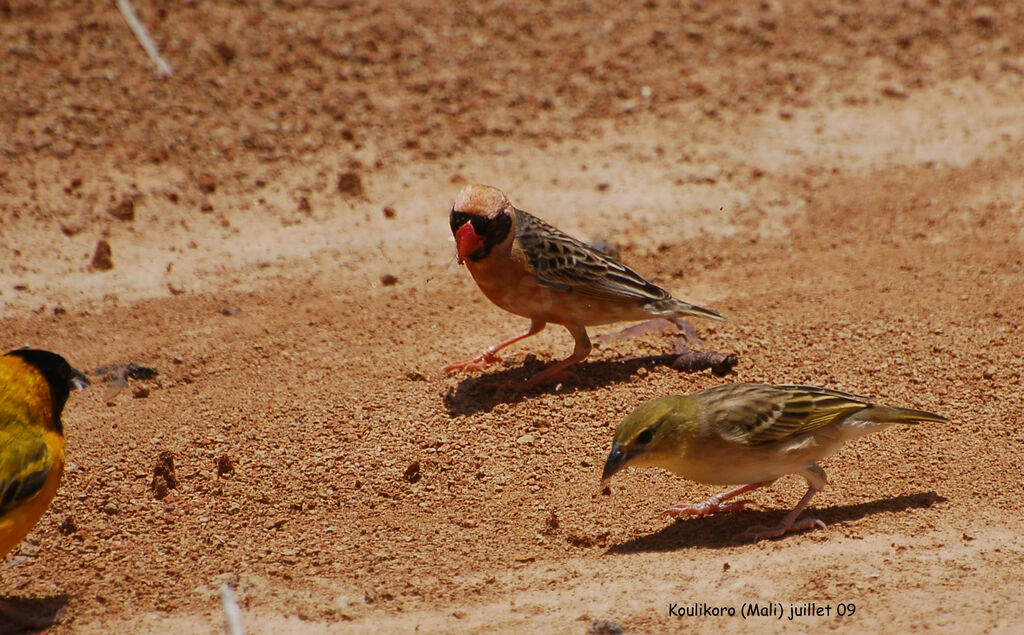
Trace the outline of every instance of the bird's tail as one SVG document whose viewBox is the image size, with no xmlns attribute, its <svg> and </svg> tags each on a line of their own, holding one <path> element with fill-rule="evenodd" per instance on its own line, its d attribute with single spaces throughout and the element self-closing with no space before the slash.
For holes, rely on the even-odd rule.
<svg viewBox="0 0 1024 635">
<path fill-rule="evenodd" d="M 879 424 L 916 424 L 921 422 L 942 423 L 949 423 L 948 419 L 940 415 L 920 410 L 879 406 L 874 406 L 861 412 L 859 418 L 865 418 Z"/>
<path fill-rule="evenodd" d="M 674 298 L 670 298 L 653 307 L 659 312 L 661 317 L 671 317 L 694 316 L 707 318 L 719 321 L 726 321 L 725 317 L 716 311 L 684 302 Z"/>
</svg>

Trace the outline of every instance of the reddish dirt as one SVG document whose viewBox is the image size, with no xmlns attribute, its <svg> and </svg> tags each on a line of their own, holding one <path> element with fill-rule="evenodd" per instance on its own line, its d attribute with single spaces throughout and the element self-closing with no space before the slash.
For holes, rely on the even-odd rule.
<svg viewBox="0 0 1024 635">
<path fill-rule="evenodd" d="M 0 346 L 52 348 L 85 370 L 132 361 L 159 372 L 120 391 L 102 384 L 72 397 L 65 415 L 70 465 L 52 508 L 0 573 L 0 593 L 38 609 L 66 608 L 56 632 L 221 632 L 220 584 L 233 585 L 250 632 L 410 630 L 583 632 L 605 619 L 634 632 L 738 628 L 739 616 L 670 617 L 669 604 L 742 608 L 744 602 L 779 603 L 787 616 L 755 618 L 760 628 L 789 628 L 788 607 L 814 601 L 831 614 L 793 619 L 800 631 L 1018 631 L 1024 627 L 1022 505 L 1024 278 L 1024 9 L 1014 2 L 620 2 L 474 3 L 464 9 L 417 2 L 133 3 L 175 71 L 161 80 L 112 3 L 0 1 Z M 569 334 L 555 327 L 517 348 L 534 355 L 481 374 L 445 378 L 439 369 L 523 329 L 525 321 L 489 305 L 454 258 L 446 211 L 467 181 L 498 185 L 520 206 L 572 233 L 618 245 L 626 262 L 685 299 L 723 312 L 729 323 L 694 323 L 705 348 L 739 354 L 736 374 L 725 379 L 626 361 L 670 350 L 678 336 L 654 332 L 602 344 L 580 369 L 582 379 L 505 402 L 475 390 L 482 377 L 518 379 L 572 350 Z M 811 504 L 828 528 L 756 544 L 734 544 L 730 537 L 750 524 L 774 522 L 799 499 L 805 485 L 792 476 L 753 496 L 754 510 L 673 522 L 656 511 L 715 491 L 655 470 L 628 470 L 604 494 L 597 483 L 614 427 L 634 406 L 656 395 L 696 390 L 726 381 L 768 381 L 825 385 L 947 415 L 951 424 L 907 427 L 860 440 L 823 463 L 832 482 Z M 109 269 L 93 258 L 100 240 L 110 244 Z"/>
</svg>

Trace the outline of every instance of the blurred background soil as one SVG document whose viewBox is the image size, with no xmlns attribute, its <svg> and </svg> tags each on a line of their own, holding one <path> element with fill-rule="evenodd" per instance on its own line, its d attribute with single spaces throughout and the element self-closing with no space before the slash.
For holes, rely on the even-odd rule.
<svg viewBox="0 0 1024 635">
<path fill-rule="evenodd" d="M 70 462 L 55 503 L 0 573 L 0 594 L 38 610 L 66 609 L 54 633 L 223 632 L 219 586 L 232 584 L 252 633 L 410 630 L 584 632 L 606 620 L 633 632 L 736 629 L 739 617 L 669 618 L 669 604 L 739 607 L 745 602 L 855 604 L 855 615 L 761 620 L 760 629 L 1017 632 L 1024 627 L 1022 505 L 1024 265 L 1024 8 L 1016 2 L 905 1 L 681 2 L 231 2 L 133 2 L 174 73 L 160 78 L 113 3 L 0 1 L 0 349 L 32 345 L 61 352 L 97 385 L 72 397 L 65 415 Z M 446 377 L 439 369 L 523 330 L 525 321 L 491 306 L 454 258 L 447 213 L 460 187 L 477 181 L 503 188 L 515 204 L 580 237 L 615 245 L 626 262 L 679 297 L 726 314 L 727 324 L 694 323 L 703 348 L 738 354 L 736 374 L 726 379 L 628 360 L 670 351 L 680 335 L 654 332 L 601 344 L 580 368 L 581 379 L 503 402 L 477 387 L 485 379 L 520 379 L 571 351 L 571 337 L 557 326 L 516 347 L 526 354 L 482 374 Z M 627 471 L 604 493 L 598 483 L 614 427 L 635 405 L 657 395 L 698 390 L 727 380 L 819 384 L 946 415 L 951 424 L 910 426 L 858 441 L 824 463 L 832 482 L 811 504 L 828 528 L 753 545 L 731 542 L 748 524 L 776 522 L 805 490 L 794 476 L 756 494 L 751 511 L 674 522 L 657 516 L 661 508 L 715 491 L 659 471 Z M 154 377 L 104 380 L 98 368 L 132 362 L 155 369 Z"/>
</svg>

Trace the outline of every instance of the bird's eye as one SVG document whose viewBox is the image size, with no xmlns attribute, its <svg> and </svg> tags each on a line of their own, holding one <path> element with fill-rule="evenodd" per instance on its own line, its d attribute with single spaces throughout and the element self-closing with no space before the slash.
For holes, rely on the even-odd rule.
<svg viewBox="0 0 1024 635">
<path fill-rule="evenodd" d="M 650 442 L 653 438 L 654 432 L 652 428 L 647 428 L 639 434 L 636 438 L 636 443 L 641 445 L 645 445 Z"/>
<path fill-rule="evenodd" d="M 453 210 L 450 215 L 450 226 L 453 233 L 456 232 L 468 222 L 472 224 L 474 230 L 479 236 L 483 236 L 486 232 L 487 226 L 489 222 L 487 218 L 473 215 L 462 212 L 458 212 Z"/>
<path fill-rule="evenodd" d="M 460 212 L 457 212 L 453 210 L 450 215 L 450 225 L 453 232 L 454 233 L 469 220 L 468 215 Z"/>
</svg>

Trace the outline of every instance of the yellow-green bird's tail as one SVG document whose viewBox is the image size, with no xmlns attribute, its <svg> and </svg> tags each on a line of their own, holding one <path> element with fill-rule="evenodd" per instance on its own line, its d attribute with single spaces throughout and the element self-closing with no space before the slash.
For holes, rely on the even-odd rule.
<svg viewBox="0 0 1024 635">
<path fill-rule="evenodd" d="M 881 424 L 915 424 L 923 422 L 940 423 L 949 423 L 948 419 L 940 415 L 921 410 L 880 406 L 874 406 L 861 412 L 858 418 L 869 420 Z"/>
</svg>

